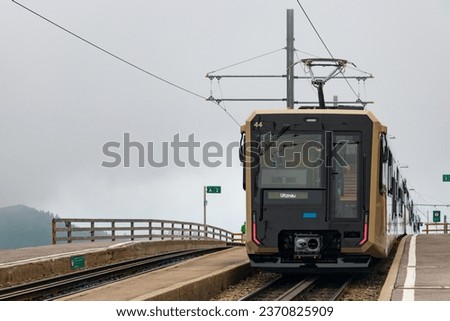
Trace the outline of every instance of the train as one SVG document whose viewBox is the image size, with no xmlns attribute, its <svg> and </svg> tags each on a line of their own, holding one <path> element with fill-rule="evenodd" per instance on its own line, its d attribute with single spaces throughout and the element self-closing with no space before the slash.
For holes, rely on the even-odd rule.
<svg viewBox="0 0 450 321">
<path fill-rule="evenodd" d="M 326 271 L 368 269 L 372 262 L 388 256 L 396 239 L 401 235 L 420 232 L 421 222 L 408 188 L 407 181 L 401 173 L 401 165 L 394 157 L 390 147 L 387 127 L 380 122 L 371 111 L 364 108 L 346 106 L 333 108 L 307 108 L 254 111 L 241 127 L 241 139 L 239 153 L 243 168 L 243 186 L 246 196 L 246 249 L 252 267 L 279 272 Z"/>
</svg>

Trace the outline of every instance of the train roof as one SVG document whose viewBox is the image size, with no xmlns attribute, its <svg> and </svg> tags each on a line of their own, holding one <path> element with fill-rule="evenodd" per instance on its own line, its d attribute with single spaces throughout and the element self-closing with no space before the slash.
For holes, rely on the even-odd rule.
<svg viewBox="0 0 450 321">
<path fill-rule="evenodd" d="M 372 112 L 368 110 L 352 109 L 341 109 L 332 108 L 328 109 L 277 109 L 255 110 L 253 111 L 246 121 L 246 124 L 250 122 L 258 115 L 286 115 L 290 114 L 297 115 L 357 115 L 366 116 L 370 118 L 373 123 L 377 123 L 384 127 L 378 119 Z"/>
</svg>

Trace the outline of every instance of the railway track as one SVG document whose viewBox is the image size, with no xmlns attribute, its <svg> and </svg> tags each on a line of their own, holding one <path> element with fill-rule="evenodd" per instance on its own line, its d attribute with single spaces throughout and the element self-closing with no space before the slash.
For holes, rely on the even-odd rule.
<svg viewBox="0 0 450 321">
<path fill-rule="evenodd" d="M 354 276 L 352 275 L 340 275 L 336 276 L 322 275 L 311 275 L 300 278 L 291 276 L 281 276 L 270 282 L 264 285 L 240 299 L 240 301 L 337 301 L 342 295 Z"/>
<path fill-rule="evenodd" d="M 302 300 L 309 301 L 338 301 L 339 299 L 344 293 L 346 289 L 351 282 L 355 274 L 349 275 L 328 275 L 324 276 L 307 292 L 302 295 Z"/>
<path fill-rule="evenodd" d="M 0 289 L 0 301 L 17 300 L 52 300 L 76 293 L 80 292 L 141 274 L 146 273 L 172 265 L 191 258 L 226 249 L 230 247 L 218 247 L 218 248 L 195 250 L 188 250 L 180 251 L 149 257 L 126 261 L 96 268 L 81 271 L 69 274 L 12 287 Z"/>
</svg>

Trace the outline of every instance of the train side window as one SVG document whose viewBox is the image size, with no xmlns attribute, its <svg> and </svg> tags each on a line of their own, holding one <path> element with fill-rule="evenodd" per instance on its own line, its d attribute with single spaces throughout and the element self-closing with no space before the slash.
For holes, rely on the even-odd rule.
<svg viewBox="0 0 450 321">
<path fill-rule="evenodd" d="M 242 164 L 243 169 L 243 173 L 242 184 L 244 190 L 246 190 L 246 162 L 247 164 L 245 147 L 246 145 L 245 140 L 246 136 L 244 132 L 242 132 L 241 135 L 239 151 L 239 158 Z"/>
<path fill-rule="evenodd" d="M 394 183 L 393 185 L 394 179 L 393 158 L 390 149 L 388 149 L 388 154 L 389 152 L 388 159 L 388 185 L 389 183 L 388 189 L 388 193 L 389 195 L 393 195 L 394 187 Z"/>
<path fill-rule="evenodd" d="M 380 136 L 381 152 L 382 162 L 385 163 L 387 163 L 389 159 L 389 156 L 390 152 L 387 143 L 386 136 L 387 135 L 383 134 Z"/>
<path fill-rule="evenodd" d="M 403 217 L 403 208 L 404 200 L 403 191 L 401 187 L 399 185 L 398 190 L 398 195 L 397 210 L 397 214 L 399 217 Z"/>
<path fill-rule="evenodd" d="M 409 212 L 410 226 L 413 222 L 415 217 L 414 212 L 414 203 L 411 199 L 410 201 Z"/>
<path fill-rule="evenodd" d="M 392 196 L 392 218 L 395 218 L 397 215 L 397 195 L 396 181 L 394 177 L 391 177 L 391 189 L 390 189 Z"/>
<path fill-rule="evenodd" d="M 387 145 L 386 137 L 385 134 L 381 134 L 383 135 L 380 135 L 380 164 L 379 173 L 379 190 L 381 195 L 385 195 L 388 189 L 388 172 L 389 168 L 388 167 L 389 149 Z"/>
<path fill-rule="evenodd" d="M 239 156 L 240 162 L 245 163 L 246 159 L 245 158 L 245 140 L 246 136 L 245 132 L 242 132 L 241 134 L 240 143 L 239 152 Z"/>
</svg>

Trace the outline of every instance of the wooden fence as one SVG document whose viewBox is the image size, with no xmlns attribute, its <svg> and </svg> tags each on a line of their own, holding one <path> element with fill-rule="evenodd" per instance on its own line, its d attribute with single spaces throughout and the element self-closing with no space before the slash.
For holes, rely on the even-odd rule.
<svg viewBox="0 0 450 321">
<path fill-rule="evenodd" d="M 52 241 L 54 245 L 60 242 L 69 243 L 87 241 L 93 242 L 99 240 L 107 241 L 143 239 L 150 240 L 218 240 L 228 242 L 241 243 L 245 239 L 241 233 L 233 233 L 217 227 L 207 225 L 206 227 L 202 224 L 187 222 L 146 219 L 106 219 L 56 218 L 52 220 Z"/>
<path fill-rule="evenodd" d="M 425 233 L 428 234 L 434 233 L 437 234 L 448 234 L 449 230 L 449 225 L 450 223 L 444 222 L 446 223 L 425 223 Z"/>
</svg>

